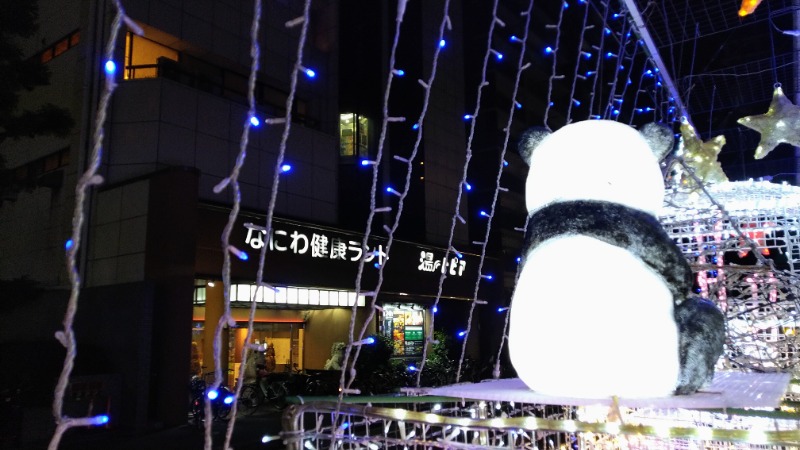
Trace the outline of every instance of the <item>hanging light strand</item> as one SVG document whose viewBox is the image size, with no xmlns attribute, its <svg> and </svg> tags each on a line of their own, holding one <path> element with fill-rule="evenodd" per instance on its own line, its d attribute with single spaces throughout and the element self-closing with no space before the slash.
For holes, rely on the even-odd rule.
<svg viewBox="0 0 800 450">
<path fill-rule="evenodd" d="M 401 28 L 406 10 L 407 0 L 399 0 L 397 6 L 397 12 L 395 20 L 395 30 L 388 62 L 389 68 L 383 100 L 383 116 L 375 160 L 379 162 L 382 158 L 390 116 L 388 109 L 388 103 L 395 74 L 394 70 L 396 63 L 396 58 Z M 372 166 L 372 178 L 370 194 L 370 210 L 367 216 L 364 235 L 361 246 L 364 251 L 368 248 L 368 241 L 370 236 L 376 208 L 377 185 L 379 177 L 378 164 Z M 346 345 L 342 363 L 342 370 L 339 383 L 339 395 L 334 422 L 338 420 L 338 416 L 345 391 L 347 380 L 347 369 L 353 347 Z M 357 311 L 356 303 L 352 307 L 348 329 L 348 342 L 354 342 L 355 326 Z M 360 294 L 365 262 L 363 258 L 359 262 L 355 281 L 356 297 Z M 375 294 L 371 302 L 373 310 L 378 290 L 374 290 Z"/>
<path fill-rule="evenodd" d="M 534 0 L 530 0 L 527 11 L 523 13 L 526 18 L 524 38 L 522 40 L 522 49 L 520 53 L 511 100 L 509 107 L 508 120 L 504 130 L 504 140 L 499 159 L 499 165 L 494 192 L 491 204 L 490 217 L 486 225 L 485 237 L 482 242 L 480 258 L 478 268 L 478 274 L 482 274 L 483 266 L 485 260 L 486 248 L 489 238 L 500 186 L 500 182 L 505 164 L 505 156 L 510 138 L 511 126 L 515 114 L 517 97 L 521 78 L 523 71 L 530 67 L 530 63 L 524 63 L 524 59 L 531 19 Z M 475 283 L 473 294 L 467 321 L 467 326 L 464 335 L 456 376 L 456 384 L 460 380 L 468 339 L 471 329 L 475 309 L 482 277 L 478 277 Z"/>
<path fill-rule="evenodd" d="M 386 244 L 387 260 L 391 254 L 391 250 L 394 240 L 394 233 L 398 227 L 402 216 L 404 203 L 410 189 L 414 162 L 419 150 L 423 136 L 423 133 L 417 133 L 411 154 L 408 158 L 404 187 L 399 197 L 397 208 L 392 225 L 388 229 L 388 238 Z M 434 50 L 429 78 L 422 84 L 424 92 L 422 111 L 416 123 L 423 124 L 428 110 L 432 87 L 437 75 L 437 70 L 440 53 L 445 50 L 446 46 L 438 45 Z M 369 325 L 375 314 L 375 304 L 383 282 L 385 265 L 381 265 L 378 269 L 378 280 L 374 290 L 376 294 L 371 299 L 367 315 L 357 337 L 353 336 L 354 327 L 350 329 L 350 342 L 364 339 Z M 347 346 L 354 351 L 352 359 L 345 358 L 342 364 L 342 383 L 344 380 L 344 376 L 349 373 L 350 377 L 345 384 L 340 385 L 343 389 L 338 397 L 341 403 L 345 390 L 351 389 L 356 375 L 355 365 L 361 350 L 360 346 Z M 445 0 L 443 11 L 443 17 L 439 27 L 439 42 L 444 41 L 445 30 L 451 28 L 449 16 L 450 0 Z M 354 324 L 355 310 L 351 316 L 351 324 Z M 360 292 L 360 279 L 355 291 Z M 388 103 L 383 106 L 388 111 Z M 346 351 L 346 356 L 350 353 Z"/>
<path fill-rule="evenodd" d="M 115 79 L 115 70 L 107 70 L 114 67 L 114 51 L 123 22 L 136 34 L 143 35 L 142 29 L 127 17 L 119 0 L 114 1 L 117 12 L 112 22 L 105 48 L 103 63 L 105 67 L 104 82 L 93 127 L 92 148 L 85 172 L 79 177 L 75 189 L 75 204 L 73 212 L 72 233 L 66 248 L 66 262 L 71 288 L 63 323 L 64 329 L 56 332 L 55 337 L 66 349 L 64 361 L 54 392 L 52 411 L 57 426 L 48 446 L 49 450 L 57 449 L 64 433 L 69 429 L 76 426 L 101 425 L 109 422 L 109 416 L 74 418 L 64 416 L 63 410 L 64 398 L 77 354 L 77 343 L 74 332 L 73 325 L 78 306 L 81 281 L 77 260 L 85 218 L 85 205 L 89 191 L 93 186 L 103 183 L 103 178 L 97 173 L 103 157 L 104 128 L 112 95 L 117 85 Z"/>
<path fill-rule="evenodd" d="M 470 115 L 475 118 L 479 117 L 483 88 L 488 85 L 487 74 L 490 58 L 493 53 L 492 44 L 496 25 L 504 26 L 504 22 L 497 17 L 497 9 L 499 0 L 493 0 L 492 17 L 489 27 L 486 46 L 487 50 L 484 55 L 480 81 L 477 88 L 475 108 Z M 449 257 L 451 250 L 461 259 L 461 254 L 454 249 L 453 244 L 455 232 L 456 220 L 464 221 L 459 214 L 463 191 L 460 187 L 457 191 L 447 244 L 448 249 L 445 253 L 445 261 L 449 261 Z M 458 186 L 471 186 L 467 182 L 468 170 L 472 155 L 472 146 L 477 120 L 471 120 L 466 148 L 465 161 L 462 172 L 461 184 Z M 416 386 L 421 387 L 421 378 L 427 359 L 428 345 L 423 347 L 423 353 L 419 367 L 416 373 Z M 435 299 L 432 308 L 437 309 L 441 298 L 444 281 L 447 275 L 445 270 L 440 275 Z M 435 315 L 431 315 L 431 322 L 430 329 L 434 329 Z"/>
</svg>

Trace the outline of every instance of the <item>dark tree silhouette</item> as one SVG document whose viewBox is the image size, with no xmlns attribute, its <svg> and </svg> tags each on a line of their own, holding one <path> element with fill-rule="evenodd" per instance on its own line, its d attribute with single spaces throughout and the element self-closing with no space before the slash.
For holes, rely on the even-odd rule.
<svg viewBox="0 0 800 450">
<path fill-rule="evenodd" d="M 7 138 L 18 139 L 24 137 L 33 137 L 39 135 L 50 135 L 63 136 L 69 133 L 75 123 L 68 111 L 50 103 L 46 103 L 33 110 L 19 109 L 20 94 L 25 91 L 30 91 L 39 86 L 49 85 L 50 73 L 37 57 L 25 59 L 18 44 L 19 40 L 32 37 L 38 27 L 38 8 L 37 1 L 0 0 L 0 143 Z"/>
</svg>

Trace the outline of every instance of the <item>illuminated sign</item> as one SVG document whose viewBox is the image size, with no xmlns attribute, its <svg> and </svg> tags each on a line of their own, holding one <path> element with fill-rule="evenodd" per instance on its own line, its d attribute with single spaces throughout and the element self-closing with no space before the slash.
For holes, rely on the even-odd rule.
<svg viewBox="0 0 800 450">
<path fill-rule="evenodd" d="M 383 244 L 378 244 L 368 249 L 362 248 L 360 240 L 350 239 L 319 230 L 305 231 L 296 227 L 284 227 L 276 224 L 269 239 L 265 242 L 266 230 L 262 227 L 249 222 L 243 224 L 247 231 L 244 242 L 252 249 L 259 250 L 266 245 L 269 251 L 280 252 L 287 252 L 312 258 L 330 259 L 334 261 L 357 262 L 362 259 L 367 263 L 382 265 L 386 259 L 386 255 Z M 416 267 L 417 271 L 443 273 L 447 272 L 449 276 L 463 277 L 467 265 L 466 261 L 455 256 L 448 258 L 436 256 L 433 251 L 419 249 L 419 257 Z"/>
<path fill-rule="evenodd" d="M 479 280 L 480 256 L 466 252 L 455 254 L 433 246 L 394 239 L 389 247 L 388 238 L 372 235 L 365 244 L 362 233 L 280 218 L 273 218 L 269 236 L 263 226 L 264 216 L 241 211 L 230 235 L 229 242 L 248 255 L 247 260 L 231 259 L 231 275 L 237 282 L 252 283 L 255 279 L 261 252 L 265 252 L 263 281 L 274 286 L 290 286 L 356 292 L 356 279 L 360 275 L 359 293 L 373 291 L 381 281 L 380 292 L 386 294 L 421 296 L 433 298 L 439 294 L 443 297 L 470 300 L 476 293 L 476 283 L 481 283 L 477 298 L 501 297 L 502 283 Z M 218 274 L 222 265 L 222 248 L 220 244 L 220 232 L 225 226 L 230 213 L 228 209 L 204 204 L 198 211 L 199 232 L 196 243 L 195 273 L 207 276 Z M 497 261 L 486 258 L 481 269 L 487 273 L 498 270 Z"/>
</svg>

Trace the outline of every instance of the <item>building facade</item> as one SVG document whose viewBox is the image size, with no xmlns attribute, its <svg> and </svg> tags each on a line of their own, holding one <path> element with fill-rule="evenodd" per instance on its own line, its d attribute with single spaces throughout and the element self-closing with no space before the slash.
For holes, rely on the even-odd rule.
<svg viewBox="0 0 800 450">
<path fill-rule="evenodd" d="M 433 94 L 402 224 L 387 260 L 385 231 L 374 232 L 367 255 L 360 247 L 370 192 L 363 188 L 371 177 L 358 162 L 377 153 L 381 95 L 374 96 L 388 72 L 379 62 L 386 59 L 394 9 L 361 1 L 363 10 L 327 1 L 314 2 L 303 62 L 317 74 L 298 83 L 286 159 L 293 169 L 280 177 L 272 236 L 265 236 L 251 224 L 264 225 L 283 126 L 251 128 L 246 162 L 240 176 L 242 210 L 235 224 L 230 243 L 249 253 L 249 261 L 233 261 L 230 297 L 236 326 L 223 332 L 222 368 L 238 371 L 251 301 L 257 302 L 253 341 L 274 344 L 279 369 L 322 369 L 335 342 L 347 342 L 351 314 L 355 312 L 357 326 L 392 337 L 396 355 L 416 362 L 434 328 L 454 332 L 464 325 L 480 282 L 480 299 L 495 302 L 496 287 L 479 281 L 480 259 L 469 240 L 468 220 L 457 228 L 452 241 L 463 257 L 446 256 L 453 202 L 459 190 L 465 140 L 463 122 L 463 46 L 455 31 L 439 64 L 440 77 L 449 81 Z M 253 14 L 251 1 L 184 2 L 165 0 L 123 1 L 127 15 L 145 30 L 144 37 L 127 32 L 117 41 L 118 83 L 106 123 L 100 172 L 105 182 L 88 195 L 79 265 L 84 287 L 76 323 L 79 356 L 91 353 L 99 363 L 92 365 L 79 358 L 74 376 L 100 379 L 115 401 L 109 407 L 120 427 L 141 428 L 155 423 L 176 424 L 186 420 L 186 391 L 193 345 L 201 355 L 203 371 L 214 370 L 211 341 L 223 308 L 221 233 L 233 204 L 229 191 L 214 193 L 212 188 L 229 175 L 238 154 L 247 110 L 246 91 L 250 57 L 249 31 Z M 115 11 L 113 1 L 75 0 L 39 3 L 40 30 L 23 46 L 26 54 L 45 63 L 52 73 L 51 84 L 23 98 L 28 107 L 47 100 L 69 109 L 78 125 L 68 138 L 37 138 L 0 142 L 0 151 L 17 182 L 0 207 L 0 280 L 29 279 L 48 291 L 47 299 L 33 301 L 4 318 L 3 344 L 50 343 L 60 326 L 69 282 L 64 262 L 64 246 L 72 231 L 75 181 L 87 167 L 103 76 L 101 55 Z M 280 1 L 266 4 L 261 25 L 261 61 L 255 95 L 261 119 L 284 116 L 299 35 L 298 28 L 286 28 L 285 23 L 303 14 L 301 3 Z M 421 79 L 429 68 L 436 44 L 442 4 L 423 2 L 409 6 L 408 48 L 403 48 L 404 68 Z M 381 182 L 401 183 L 406 171 L 393 168 L 393 155 L 408 157 L 416 135 L 410 124 L 422 105 L 413 79 L 397 86 L 398 106 L 410 118 L 406 129 L 390 134 L 381 167 Z M 359 291 L 373 291 L 380 266 L 385 265 L 379 313 L 368 322 L 369 299 L 355 294 L 358 260 L 369 257 Z M 368 61 L 350 45 L 374 30 L 380 36 Z M 267 246 L 264 278 L 275 290 L 254 290 L 259 250 Z M 480 356 L 480 317 L 475 317 L 468 350 L 475 358 Z M 368 81 L 361 93 L 345 80 L 361 77 Z M 389 214 L 379 214 L 376 229 L 394 220 Z M 461 11 L 455 6 L 449 16 L 459 28 Z M 389 204 L 396 198 L 381 190 L 379 201 Z M 361 57 L 373 73 L 351 63 Z M 433 307 L 439 297 L 438 308 L 448 312 L 435 318 Z M 483 273 L 499 268 L 488 258 Z M 371 30 L 347 25 L 372 23 Z M 441 274 L 448 275 L 439 291 Z"/>
</svg>

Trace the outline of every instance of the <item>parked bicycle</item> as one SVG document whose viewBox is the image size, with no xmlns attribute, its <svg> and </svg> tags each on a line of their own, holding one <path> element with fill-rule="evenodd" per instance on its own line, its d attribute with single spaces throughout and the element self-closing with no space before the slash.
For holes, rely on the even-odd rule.
<svg viewBox="0 0 800 450">
<path fill-rule="evenodd" d="M 238 401 L 238 410 L 244 415 L 251 415 L 263 405 L 268 404 L 278 409 L 282 408 L 285 404 L 285 398 L 288 393 L 288 391 L 285 379 L 281 379 L 280 374 L 269 374 L 263 377 L 259 377 L 255 382 L 246 384 L 242 388 Z"/>
<path fill-rule="evenodd" d="M 190 388 L 192 392 L 191 411 L 195 425 L 200 426 L 205 419 L 205 399 L 208 398 L 211 403 L 212 413 L 212 420 L 223 420 L 227 418 L 230 413 L 234 399 L 234 395 L 223 383 L 216 389 L 209 389 L 210 382 L 214 377 L 214 372 L 207 372 L 203 378 L 196 376 L 192 378 Z"/>
</svg>

